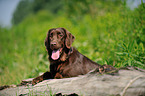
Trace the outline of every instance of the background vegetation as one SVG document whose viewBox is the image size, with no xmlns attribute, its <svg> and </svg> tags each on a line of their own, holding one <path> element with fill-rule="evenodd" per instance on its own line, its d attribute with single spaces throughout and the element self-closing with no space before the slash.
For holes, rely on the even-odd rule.
<svg viewBox="0 0 145 96">
<path fill-rule="evenodd" d="M 142 2 L 138 7 L 133 10 L 129 9 L 127 5 L 125 0 L 64 0 L 21 0 L 18 5 L 13 15 L 13 20 L 12 18 L 13 26 L 10 28 L 4 28 L 0 27 L 0 85 L 13 84 L 17 84 L 21 82 L 21 80 L 33 77 L 38 76 L 39 73 L 49 70 L 49 65 L 47 53 L 45 49 L 44 42 L 47 32 L 50 28 L 59 27 L 63 27 L 70 31 L 76 38 L 73 44 L 79 51 L 94 61 L 100 64 L 108 64 L 116 67 L 117 68 L 127 66 L 135 66 L 140 68 L 145 69 L 145 3 Z"/>
</svg>

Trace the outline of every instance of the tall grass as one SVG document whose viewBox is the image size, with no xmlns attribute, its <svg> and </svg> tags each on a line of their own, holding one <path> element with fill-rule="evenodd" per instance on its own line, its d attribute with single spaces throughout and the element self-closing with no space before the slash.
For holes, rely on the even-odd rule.
<svg viewBox="0 0 145 96">
<path fill-rule="evenodd" d="M 80 52 L 99 64 L 107 64 L 112 65 L 118 68 L 125 66 L 136 66 L 145 69 L 145 32 L 144 34 L 145 27 L 143 27 L 145 24 L 145 19 L 141 19 L 142 14 L 136 12 L 140 12 L 137 10 L 133 11 L 129 10 L 118 9 L 118 11 L 112 13 L 108 12 L 102 15 L 97 15 L 93 18 L 88 14 L 84 15 L 81 19 L 77 19 L 69 18 L 64 14 L 60 14 L 56 16 L 47 11 L 43 10 L 40 11 L 36 14 L 31 14 L 24 20 L 20 24 L 9 29 L 7 28 L 0 28 L 0 85 L 11 84 L 17 84 L 21 82 L 21 80 L 39 75 L 39 73 L 44 72 L 49 70 L 49 63 L 47 59 L 48 58 L 47 53 L 45 49 L 44 42 L 47 32 L 50 28 L 59 27 L 63 27 L 70 31 L 76 38 L 73 44 L 73 46 L 77 48 Z M 141 20 L 142 24 L 138 21 Z"/>
</svg>

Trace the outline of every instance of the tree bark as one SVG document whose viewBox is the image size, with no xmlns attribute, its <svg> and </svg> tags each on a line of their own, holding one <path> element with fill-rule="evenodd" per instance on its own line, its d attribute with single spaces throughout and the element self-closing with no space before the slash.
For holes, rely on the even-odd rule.
<svg viewBox="0 0 145 96">
<path fill-rule="evenodd" d="M 0 96 L 7 95 L 7 96 L 12 95 L 10 96 L 23 95 L 54 95 L 54 94 L 58 96 L 66 95 L 70 95 L 73 94 L 72 96 L 82 95 L 83 96 L 145 96 L 145 70 L 143 70 L 136 68 L 132 67 L 128 67 L 128 68 L 118 70 L 118 73 L 115 72 L 113 73 L 97 74 L 94 70 L 85 75 L 82 75 L 77 77 L 61 79 L 56 79 L 46 80 L 37 84 L 34 86 L 31 85 L 31 84 L 20 86 L 14 88 L 12 87 L 4 89 L 0 91 Z M 28 82 L 30 83 L 32 79 L 29 79 L 21 81 L 26 83 Z"/>
</svg>

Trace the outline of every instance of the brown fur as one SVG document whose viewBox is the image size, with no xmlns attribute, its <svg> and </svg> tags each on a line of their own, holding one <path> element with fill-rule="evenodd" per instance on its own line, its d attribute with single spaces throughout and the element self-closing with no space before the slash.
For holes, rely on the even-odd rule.
<svg viewBox="0 0 145 96">
<path fill-rule="evenodd" d="M 87 73 L 93 69 L 98 68 L 98 71 L 101 73 L 105 72 L 105 70 L 109 70 L 116 69 L 113 67 L 108 65 L 104 65 L 102 66 L 91 60 L 85 56 L 78 52 L 76 48 L 72 47 L 71 46 L 75 38 L 73 35 L 64 28 L 54 28 L 49 30 L 47 36 L 45 40 L 45 45 L 48 52 L 50 64 L 50 72 L 47 72 L 40 76 L 33 79 L 32 84 L 35 84 L 46 79 L 60 78 L 73 77 L 80 75 L 83 75 Z M 60 51 L 60 55 L 59 59 L 55 60 L 54 61 L 51 57 L 52 53 L 53 50 L 60 49 L 58 48 L 62 48 L 62 51 Z"/>
</svg>

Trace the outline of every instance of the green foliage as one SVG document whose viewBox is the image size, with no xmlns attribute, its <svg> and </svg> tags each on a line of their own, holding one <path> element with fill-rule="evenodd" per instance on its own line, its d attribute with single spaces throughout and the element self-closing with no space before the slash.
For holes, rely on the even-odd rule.
<svg viewBox="0 0 145 96">
<path fill-rule="evenodd" d="M 13 24 L 17 24 L 21 22 L 27 15 L 28 17 L 28 13 L 29 15 L 32 11 L 31 3 L 28 3 L 31 1 L 27 0 L 21 0 L 18 5 L 14 13 L 13 14 L 12 22 Z"/>
<path fill-rule="evenodd" d="M 131 10 L 127 8 L 125 2 L 121 2 L 120 0 L 115 1 L 115 0 L 110 1 L 106 0 L 99 1 L 81 0 L 76 0 L 72 1 L 64 0 L 64 10 L 60 11 L 55 14 L 51 11 L 43 10 L 42 5 L 37 12 L 31 12 L 17 25 L 13 25 L 11 29 L 5 28 L 0 28 L 0 72 L 0 85 L 11 84 L 17 84 L 21 82 L 21 80 L 37 76 L 42 72 L 49 70 L 49 63 L 47 59 L 48 58 L 46 50 L 44 45 L 44 41 L 46 37 L 47 31 L 51 28 L 60 27 L 64 27 L 73 34 L 76 38 L 73 44 L 73 46 L 77 48 L 80 52 L 99 64 L 107 64 L 112 65 L 118 68 L 125 66 L 134 66 L 145 69 L 145 6 L 144 2 L 137 8 L 135 10 Z M 111 4 L 113 7 L 110 8 L 109 4 Z M 35 0 L 40 3 L 40 0 Z M 76 9 L 73 9 L 73 7 L 76 6 Z M 28 0 L 29 2 L 34 0 Z M 35 7 L 31 8 L 35 10 Z M 39 4 L 34 5 L 38 6 Z"/>
<path fill-rule="evenodd" d="M 25 18 L 31 14 L 35 14 L 41 10 L 43 9 L 53 12 L 51 13 L 56 13 L 60 10 L 62 9 L 63 5 L 63 3 L 59 0 L 21 0 L 18 5 L 13 15 L 12 22 L 12 23 L 16 25 L 23 21 Z"/>
<path fill-rule="evenodd" d="M 92 16 L 90 17 L 95 17 L 97 15 L 102 15 L 109 11 L 114 12 L 117 10 L 115 9 L 114 11 L 114 8 L 119 8 L 120 5 L 121 6 L 122 1 L 120 0 L 101 0 L 101 2 L 98 0 L 95 1 L 91 0 L 65 0 L 65 11 L 69 14 L 67 14 L 68 16 L 74 18 L 72 17 L 78 18 L 80 19 L 82 15 L 86 14 L 90 14 Z M 118 7 L 116 7 L 117 5 Z"/>
<path fill-rule="evenodd" d="M 145 69 L 145 54 L 144 56 L 145 52 L 145 49 L 143 45 L 143 43 L 141 43 L 138 45 L 135 40 L 133 42 L 125 43 L 121 42 L 123 43 L 118 43 L 118 51 L 120 52 L 116 52 L 117 60 L 119 62 L 118 64 L 122 66 L 135 66 L 140 67 Z"/>
</svg>

